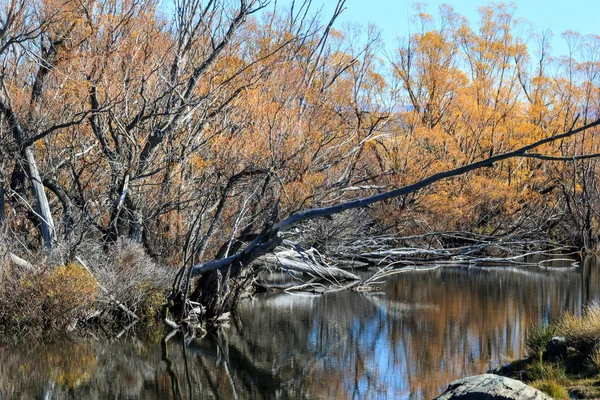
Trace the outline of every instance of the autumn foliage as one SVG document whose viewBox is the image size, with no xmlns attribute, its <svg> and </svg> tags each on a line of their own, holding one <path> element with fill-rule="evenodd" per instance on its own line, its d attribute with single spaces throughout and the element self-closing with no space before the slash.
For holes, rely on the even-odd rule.
<svg viewBox="0 0 600 400">
<path fill-rule="evenodd" d="M 484 159 L 597 119 L 600 105 L 600 37 L 564 32 L 571 53 L 556 57 L 550 50 L 548 32 L 527 34 L 527 23 L 517 19 L 514 5 L 492 3 L 480 8 L 480 20 L 470 22 L 444 4 L 434 16 L 417 5 L 411 36 L 399 41 L 393 53 L 385 55 L 375 27 L 336 29 L 310 9 L 273 8 L 264 1 L 176 1 L 178 7 L 162 8 L 158 1 L 114 0 L 1 0 L 0 56 L 2 69 L 0 95 L 0 156 L 1 230 L 12 246 L 59 248 L 68 260 L 87 242 L 102 243 L 108 250 L 121 236 L 140 243 L 153 258 L 179 266 L 190 253 L 196 259 L 230 255 L 262 227 L 278 199 L 280 216 L 315 206 L 328 205 L 409 184 L 438 172 Z M 368 214 L 374 224 L 402 235 L 453 230 L 489 235 L 518 234 L 530 237 L 547 237 L 565 244 L 595 249 L 600 231 L 596 160 L 572 157 L 598 153 L 599 141 L 593 131 L 543 147 L 540 156 L 511 159 L 376 206 Z M 45 190 L 31 192 L 37 170 Z M 43 239 L 37 229 L 46 222 L 52 239 Z M 38 209 L 46 198 L 53 221 Z"/>
</svg>

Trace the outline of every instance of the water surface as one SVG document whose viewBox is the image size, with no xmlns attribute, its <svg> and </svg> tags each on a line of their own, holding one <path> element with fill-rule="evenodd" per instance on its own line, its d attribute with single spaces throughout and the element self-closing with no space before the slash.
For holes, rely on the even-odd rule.
<svg viewBox="0 0 600 400">
<path fill-rule="evenodd" d="M 182 338 L 176 336 L 167 342 L 122 338 L 108 342 L 94 339 L 48 345 L 25 344 L 0 346 L 0 398 L 99 399 L 307 398 L 396 398 L 427 399 L 435 397 L 454 379 L 483 372 L 502 363 L 524 356 L 523 336 L 529 325 L 546 323 L 566 311 L 580 313 L 584 305 L 600 301 L 600 275 L 594 262 L 575 268 L 557 262 L 549 268 L 506 268 L 448 267 L 403 273 L 390 278 L 379 293 L 338 292 L 321 296 L 276 294 L 264 295 L 242 302 L 230 328 L 215 337 L 207 337 L 184 345 Z"/>
</svg>

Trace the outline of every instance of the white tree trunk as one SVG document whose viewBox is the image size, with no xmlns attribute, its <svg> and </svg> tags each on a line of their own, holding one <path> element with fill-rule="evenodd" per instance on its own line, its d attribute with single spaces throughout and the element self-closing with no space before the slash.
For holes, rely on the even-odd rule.
<svg viewBox="0 0 600 400">
<path fill-rule="evenodd" d="M 5 221 L 4 213 L 5 207 L 5 202 L 4 198 L 5 196 L 4 183 L 0 177 L 0 234 L 3 238 L 4 233 Z"/>
<path fill-rule="evenodd" d="M 55 228 L 49 204 L 34 156 L 31 147 L 26 147 L 25 152 L 29 173 L 29 177 L 34 198 L 36 205 L 36 210 L 40 224 L 40 229 L 45 247 L 51 250 L 54 246 L 55 238 Z"/>
</svg>

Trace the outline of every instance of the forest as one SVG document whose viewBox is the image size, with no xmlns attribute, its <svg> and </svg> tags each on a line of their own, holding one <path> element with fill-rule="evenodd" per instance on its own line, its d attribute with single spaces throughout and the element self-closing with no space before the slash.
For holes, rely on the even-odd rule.
<svg viewBox="0 0 600 400">
<path fill-rule="evenodd" d="M 468 21 L 446 4 L 430 15 L 423 5 L 415 5 L 411 36 L 384 46 L 376 26 L 337 26 L 346 1 L 339 0 L 333 15 L 323 15 L 311 0 L 296 1 L 286 5 L 266 0 L 176 0 L 168 7 L 156 0 L 0 0 L 0 220 L 1 240 L 0 323 L 17 329 L 64 328 L 83 321 L 134 319 L 166 313 L 165 321 L 177 329 L 186 316 L 218 323 L 265 270 L 281 269 L 335 281 L 355 278 L 348 268 L 437 258 L 510 257 L 536 251 L 598 251 L 600 222 L 598 113 L 600 109 L 600 36 L 563 32 L 570 53 L 556 56 L 549 45 L 552 33 L 535 31 L 528 22 L 515 18 L 516 5 L 491 3 L 480 8 L 480 21 Z M 363 280 L 354 289 L 375 281 Z"/>
</svg>

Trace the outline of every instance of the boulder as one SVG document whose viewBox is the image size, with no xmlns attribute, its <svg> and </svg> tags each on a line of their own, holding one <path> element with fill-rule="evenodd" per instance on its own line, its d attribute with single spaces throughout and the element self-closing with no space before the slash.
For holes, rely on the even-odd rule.
<svg viewBox="0 0 600 400">
<path fill-rule="evenodd" d="M 551 398 L 534 388 L 514 379 L 491 374 L 483 374 L 465 378 L 452 382 L 448 387 L 446 391 L 436 398 L 436 400 L 452 400 L 457 399 L 472 400 L 552 400 Z"/>
</svg>

